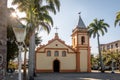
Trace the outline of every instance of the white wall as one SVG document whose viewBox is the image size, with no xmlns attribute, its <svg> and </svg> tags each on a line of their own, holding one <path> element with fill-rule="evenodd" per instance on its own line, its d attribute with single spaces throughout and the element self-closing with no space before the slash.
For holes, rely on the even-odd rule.
<svg viewBox="0 0 120 80">
<path fill-rule="evenodd" d="M 76 55 L 71 53 L 69 55 L 68 52 L 66 57 L 62 57 L 62 53 L 61 55 L 62 51 L 61 49 L 59 52 L 59 57 L 55 57 L 54 55 L 54 51 L 56 50 L 52 50 L 52 54 L 51 57 L 49 57 L 45 54 L 47 53 L 37 53 L 36 56 L 36 69 L 45 69 L 43 70 L 47 69 L 52 70 L 53 68 L 53 61 L 56 59 L 60 61 L 60 70 L 64 70 L 67 69 L 65 70 L 69 69 L 67 70 L 72 69 L 76 69 Z"/>
<path fill-rule="evenodd" d="M 80 50 L 80 68 L 81 72 L 87 72 L 87 65 L 88 61 L 86 60 L 88 60 L 87 57 L 88 53 L 87 55 L 87 50 Z"/>
</svg>

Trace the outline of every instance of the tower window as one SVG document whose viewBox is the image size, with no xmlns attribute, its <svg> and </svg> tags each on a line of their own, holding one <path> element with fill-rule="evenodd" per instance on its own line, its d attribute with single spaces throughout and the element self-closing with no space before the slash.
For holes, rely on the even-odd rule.
<svg viewBox="0 0 120 80">
<path fill-rule="evenodd" d="M 47 51 L 47 56 L 51 56 L 51 51 Z"/>
<path fill-rule="evenodd" d="M 62 51 L 62 56 L 65 57 L 66 55 L 66 51 Z"/>
<path fill-rule="evenodd" d="M 57 51 L 55 51 L 54 56 L 59 56 L 59 52 Z"/>
<path fill-rule="evenodd" d="M 85 42 L 85 37 L 83 35 L 81 38 L 81 44 L 83 45 Z"/>
</svg>

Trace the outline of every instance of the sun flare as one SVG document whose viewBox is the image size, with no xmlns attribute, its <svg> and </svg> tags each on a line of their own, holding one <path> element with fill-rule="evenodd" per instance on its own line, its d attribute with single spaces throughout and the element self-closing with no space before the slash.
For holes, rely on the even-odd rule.
<svg viewBox="0 0 120 80">
<path fill-rule="evenodd" d="M 8 2 L 7 7 L 10 8 L 11 8 L 11 7 L 15 9 L 15 11 L 17 12 L 13 13 L 12 14 L 13 17 L 17 17 L 18 15 L 18 18 L 21 18 L 26 16 L 25 12 L 21 12 L 17 9 L 17 5 L 12 5 L 12 0 L 8 0 Z"/>
</svg>

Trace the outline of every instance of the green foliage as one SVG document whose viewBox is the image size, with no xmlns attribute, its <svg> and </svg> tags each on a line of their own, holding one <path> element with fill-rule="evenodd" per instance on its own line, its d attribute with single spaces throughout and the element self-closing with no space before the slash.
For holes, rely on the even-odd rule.
<svg viewBox="0 0 120 80">
<path fill-rule="evenodd" d="M 91 65 L 92 67 L 96 65 L 99 65 L 99 58 L 93 55 L 91 55 Z"/>
<path fill-rule="evenodd" d="M 105 24 L 103 19 L 99 19 L 101 20 L 93 19 L 95 20 L 91 23 L 90 24 L 88 27 L 89 36 L 91 37 L 93 34 L 93 38 L 95 38 L 97 36 L 98 45 L 99 57 L 101 69 L 101 72 L 104 72 L 104 70 L 102 58 L 100 48 L 100 43 L 99 38 L 102 33 L 102 37 L 106 31 L 107 33 L 107 29 L 109 26 L 106 22 Z"/>
<path fill-rule="evenodd" d="M 118 67 L 120 67 L 120 60 L 119 56 L 120 58 L 120 53 L 116 52 L 112 52 L 108 51 L 109 52 L 105 51 L 107 52 L 102 55 L 103 57 L 103 61 L 105 66 L 111 66 L 112 62 L 112 60 L 114 60 L 114 64 Z"/>
<path fill-rule="evenodd" d="M 115 21 L 114 25 L 116 26 L 118 23 L 120 27 L 120 11 L 118 12 L 117 12 Z"/>
<path fill-rule="evenodd" d="M 10 60 L 14 60 L 18 55 L 18 48 L 15 42 L 16 38 L 15 40 L 15 37 L 12 27 L 8 26 L 7 29 L 7 64 L 8 64 Z"/>
<path fill-rule="evenodd" d="M 59 0 L 43 0 L 45 1 L 41 0 L 13 0 L 13 2 L 11 3 L 19 5 L 18 6 L 17 8 L 21 11 L 26 13 L 28 15 L 24 18 L 23 19 L 27 21 L 27 27 L 28 25 L 27 30 L 27 35 L 31 36 L 35 29 L 38 28 L 42 28 L 42 29 L 47 31 L 49 33 L 51 29 L 51 26 L 53 26 L 53 21 L 50 15 L 48 14 L 51 12 L 55 14 L 56 14 L 56 10 L 58 10 L 59 12 L 60 8 L 60 4 Z M 31 38 L 29 37 L 28 37 L 29 39 Z"/>
<path fill-rule="evenodd" d="M 109 26 L 106 22 L 105 24 L 103 19 L 98 20 L 96 19 L 93 20 L 95 21 L 91 23 L 88 27 L 88 29 L 90 37 L 93 35 L 93 39 L 94 38 L 98 35 L 99 37 L 101 33 L 103 36 L 105 33 L 106 31 L 107 33 L 107 29 Z"/>
<path fill-rule="evenodd" d="M 35 36 L 35 43 L 37 47 L 39 43 L 40 45 L 42 41 L 41 37 L 38 36 L 38 33 L 36 33 Z"/>
</svg>

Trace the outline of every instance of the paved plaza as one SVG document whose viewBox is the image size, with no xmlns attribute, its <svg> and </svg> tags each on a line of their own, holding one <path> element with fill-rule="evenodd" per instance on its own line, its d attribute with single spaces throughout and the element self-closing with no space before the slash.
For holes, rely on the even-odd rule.
<svg viewBox="0 0 120 80">
<path fill-rule="evenodd" d="M 97 72 L 93 72 L 91 73 L 45 73 L 37 74 L 37 77 L 35 77 L 35 80 L 120 80 L 120 74 L 118 73 L 113 74 L 109 73 L 103 73 Z"/>
<path fill-rule="evenodd" d="M 109 72 L 111 71 L 103 73 L 97 71 L 93 71 L 90 73 L 40 73 L 35 75 L 37 76 L 33 79 L 38 80 L 120 80 L 120 73 L 116 73 L 118 72 L 114 73 Z M 7 80 L 17 80 L 17 74 L 13 73 L 15 74 L 10 75 L 12 76 L 7 77 Z"/>
</svg>

